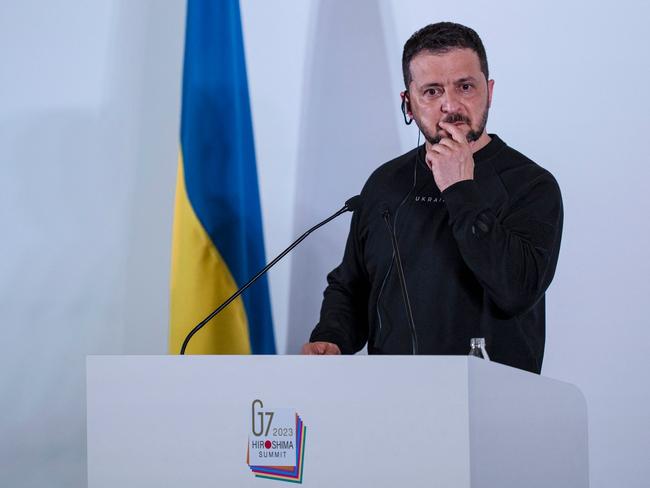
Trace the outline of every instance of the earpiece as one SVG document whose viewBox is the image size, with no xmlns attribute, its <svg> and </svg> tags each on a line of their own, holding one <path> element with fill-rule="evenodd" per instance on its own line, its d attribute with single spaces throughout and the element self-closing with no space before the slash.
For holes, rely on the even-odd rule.
<svg viewBox="0 0 650 488">
<path fill-rule="evenodd" d="M 402 100 L 401 103 L 401 109 L 404 119 L 406 125 L 410 125 L 413 121 L 413 118 L 408 118 L 408 113 L 411 112 L 410 104 L 407 97 L 408 97 L 408 91 L 404 91 L 401 95 Z"/>
</svg>

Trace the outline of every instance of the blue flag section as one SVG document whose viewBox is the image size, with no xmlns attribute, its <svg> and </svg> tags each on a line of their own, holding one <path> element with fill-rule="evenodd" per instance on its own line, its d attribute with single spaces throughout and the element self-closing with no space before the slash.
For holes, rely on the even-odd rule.
<svg viewBox="0 0 650 488">
<path fill-rule="evenodd" d="M 181 149 L 177 187 L 172 257 L 170 353 L 177 353 L 186 334 L 202 319 L 265 265 L 264 243 L 251 116 L 239 5 L 238 0 L 188 0 L 182 102 Z M 193 338 L 186 351 L 191 354 L 238 353 L 275 354 L 275 344 L 267 278 L 263 277 Z"/>
</svg>

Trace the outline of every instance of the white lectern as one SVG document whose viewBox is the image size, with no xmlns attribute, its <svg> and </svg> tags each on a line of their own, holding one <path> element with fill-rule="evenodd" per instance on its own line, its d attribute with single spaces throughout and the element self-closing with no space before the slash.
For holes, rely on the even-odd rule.
<svg viewBox="0 0 650 488">
<path fill-rule="evenodd" d="M 301 454 L 299 480 L 305 487 L 326 487 L 563 488 L 588 488 L 587 412 L 584 397 L 575 386 L 475 358 L 422 356 L 415 357 L 393 356 L 95 356 L 87 358 L 87 424 L 88 482 L 90 488 L 165 487 L 276 487 L 285 483 L 259 474 L 285 471 L 261 468 L 257 473 L 248 466 L 249 434 L 255 427 L 254 400 L 260 400 L 266 408 L 289 409 L 299 415 L 305 435 L 297 439 Z"/>
</svg>

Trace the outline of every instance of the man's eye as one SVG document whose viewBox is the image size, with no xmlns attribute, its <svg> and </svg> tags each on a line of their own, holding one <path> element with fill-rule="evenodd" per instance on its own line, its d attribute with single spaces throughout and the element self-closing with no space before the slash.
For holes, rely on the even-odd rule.
<svg viewBox="0 0 650 488">
<path fill-rule="evenodd" d="M 425 95 L 434 96 L 439 95 L 440 91 L 439 89 L 435 88 L 430 88 L 426 90 L 425 91 Z"/>
<path fill-rule="evenodd" d="M 462 91 L 469 91 L 474 87 L 470 84 L 466 83 L 467 84 L 462 84 L 461 87 Z"/>
</svg>

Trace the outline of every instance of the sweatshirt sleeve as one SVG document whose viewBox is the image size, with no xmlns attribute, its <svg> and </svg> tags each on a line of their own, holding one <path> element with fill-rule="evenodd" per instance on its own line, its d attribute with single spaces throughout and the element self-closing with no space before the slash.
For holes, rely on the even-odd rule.
<svg viewBox="0 0 650 488">
<path fill-rule="evenodd" d="M 359 212 L 355 211 L 352 217 L 350 229 L 342 263 L 326 276 L 328 285 L 324 293 L 324 298 L 321 309 L 320 320 L 311 335 L 310 342 L 323 341 L 330 342 L 338 345 L 343 354 L 353 354 L 362 349 L 368 338 L 368 320 L 367 311 L 369 295 L 369 281 L 363 265 L 362 252 L 359 235 Z"/>
<path fill-rule="evenodd" d="M 559 253 L 563 218 L 562 200 L 558 185 L 550 173 L 542 173 L 511 197 L 509 204 L 498 216 L 485 200 L 476 181 L 472 180 L 461 181 L 447 188 L 442 194 L 449 212 L 452 231 L 464 260 L 484 288 L 495 305 L 508 316 L 515 316 L 525 313 L 543 296 L 553 277 Z"/>
</svg>

